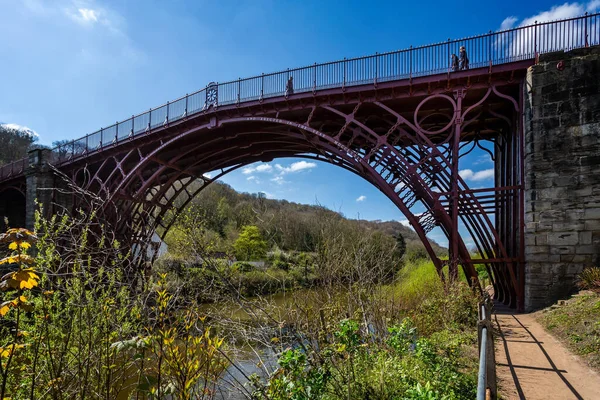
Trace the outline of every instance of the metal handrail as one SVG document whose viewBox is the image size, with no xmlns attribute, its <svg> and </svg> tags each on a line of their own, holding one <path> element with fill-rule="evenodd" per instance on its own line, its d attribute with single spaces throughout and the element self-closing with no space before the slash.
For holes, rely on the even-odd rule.
<svg viewBox="0 0 600 400">
<path fill-rule="evenodd" d="M 384 53 L 317 64 L 221 83 L 211 83 L 205 88 L 144 112 L 52 149 L 52 163 L 60 164 L 88 155 L 186 118 L 199 112 L 210 112 L 223 105 L 240 104 L 244 102 L 289 95 L 286 91 L 286 83 L 292 76 L 294 93 L 304 93 L 337 87 L 348 87 L 369 84 L 376 85 L 383 82 L 451 72 L 450 56 L 459 52 L 459 46 L 465 46 L 469 52 L 470 69 L 526 60 L 536 60 L 541 53 L 585 47 L 600 44 L 600 12 L 585 16 L 541 23 L 475 36 Z M 28 161 L 24 159 L 0 167 L 0 180 L 22 173 L 21 166 Z"/>
<path fill-rule="evenodd" d="M 479 362 L 477 392 L 477 400 L 483 400 L 496 399 L 497 397 L 495 358 L 491 314 L 492 316 L 493 303 L 490 297 L 486 295 L 483 302 L 479 306 L 478 338 L 479 350 Z"/>
</svg>

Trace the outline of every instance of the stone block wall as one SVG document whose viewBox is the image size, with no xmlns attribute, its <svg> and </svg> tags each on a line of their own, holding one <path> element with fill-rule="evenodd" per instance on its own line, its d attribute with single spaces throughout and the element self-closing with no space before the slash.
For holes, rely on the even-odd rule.
<svg viewBox="0 0 600 400">
<path fill-rule="evenodd" d="M 526 266 L 525 273 L 525 310 L 533 310 L 548 305 L 575 290 L 576 275 L 586 266 L 600 265 L 600 46 L 568 52 L 557 52 L 541 56 L 538 64 L 529 69 L 525 89 L 525 236 L 526 240 L 525 251 Z"/>
</svg>

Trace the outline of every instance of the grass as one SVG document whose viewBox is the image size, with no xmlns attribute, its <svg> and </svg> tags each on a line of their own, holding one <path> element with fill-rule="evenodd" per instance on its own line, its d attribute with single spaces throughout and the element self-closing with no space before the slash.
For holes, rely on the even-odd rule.
<svg viewBox="0 0 600 400">
<path fill-rule="evenodd" d="M 546 329 L 561 340 L 575 353 L 585 359 L 589 366 L 600 372 L 600 295 L 586 290 L 566 301 L 564 305 L 547 309 L 539 316 L 539 320 Z"/>
</svg>

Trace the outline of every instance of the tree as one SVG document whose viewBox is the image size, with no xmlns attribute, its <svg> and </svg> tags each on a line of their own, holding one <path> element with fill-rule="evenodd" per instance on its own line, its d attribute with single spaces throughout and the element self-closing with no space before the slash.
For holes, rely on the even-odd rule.
<svg viewBox="0 0 600 400">
<path fill-rule="evenodd" d="M 406 250 L 406 242 L 403 235 L 399 233 L 395 236 L 396 242 L 396 251 L 398 255 L 399 259 L 400 258 L 405 254 Z"/>
<path fill-rule="evenodd" d="M 30 130 L 17 127 L 10 125 L 4 125 L 0 124 L 0 165 L 5 164 L 27 157 L 27 153 L 32 147 L 37 138 L 34 132 Z"/>
<path fill-rule="evenodd" d="M 263 238 L 258 227 L 253 225 L 243 227 L 239 236 L 233 246 L 238 259 L 247 261 L 254 260 L 259 260 L 266 257 L 267 247 L 267 243 Z"/>
</svg>

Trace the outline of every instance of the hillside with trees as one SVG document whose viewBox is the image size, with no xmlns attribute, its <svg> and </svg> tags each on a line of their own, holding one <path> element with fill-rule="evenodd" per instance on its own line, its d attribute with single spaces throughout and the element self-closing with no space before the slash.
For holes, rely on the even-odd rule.
<svg viewBox="0 0 600 400">
<path fill-rule="evenodd" d="M 312 205 L 300 204 L 283 200 L 267 199 L 263 193 L 239 193 L 225 183 L 215 182 L 203 190 L 186 208 L 176 223 L 174 231 L 185 224 L 185 214 L 199 214 L 208 233 L 215 240 L 216 248 L 220 251 L 234 251 L 233 246 L 244 226 L 257 226 L 269 249 L 276 248 L 286 251 L 316 252 L 323 229 L 322 221 L 335 221 L 347 227 L 348 231 L 354 230 L 380 234 L 384 237 L 403 241 L 407 256 L 413 256 L 417 258 L 426 258 L 427 256 L 423 245 L 415 232 L 397 221 L 372 221 L 348 219 L 342 214 L 328 209 L 320 205 Z M 430 240 L 435 251 L 440 255 L 446 254 L 446 249 Z"/>
</svg>

